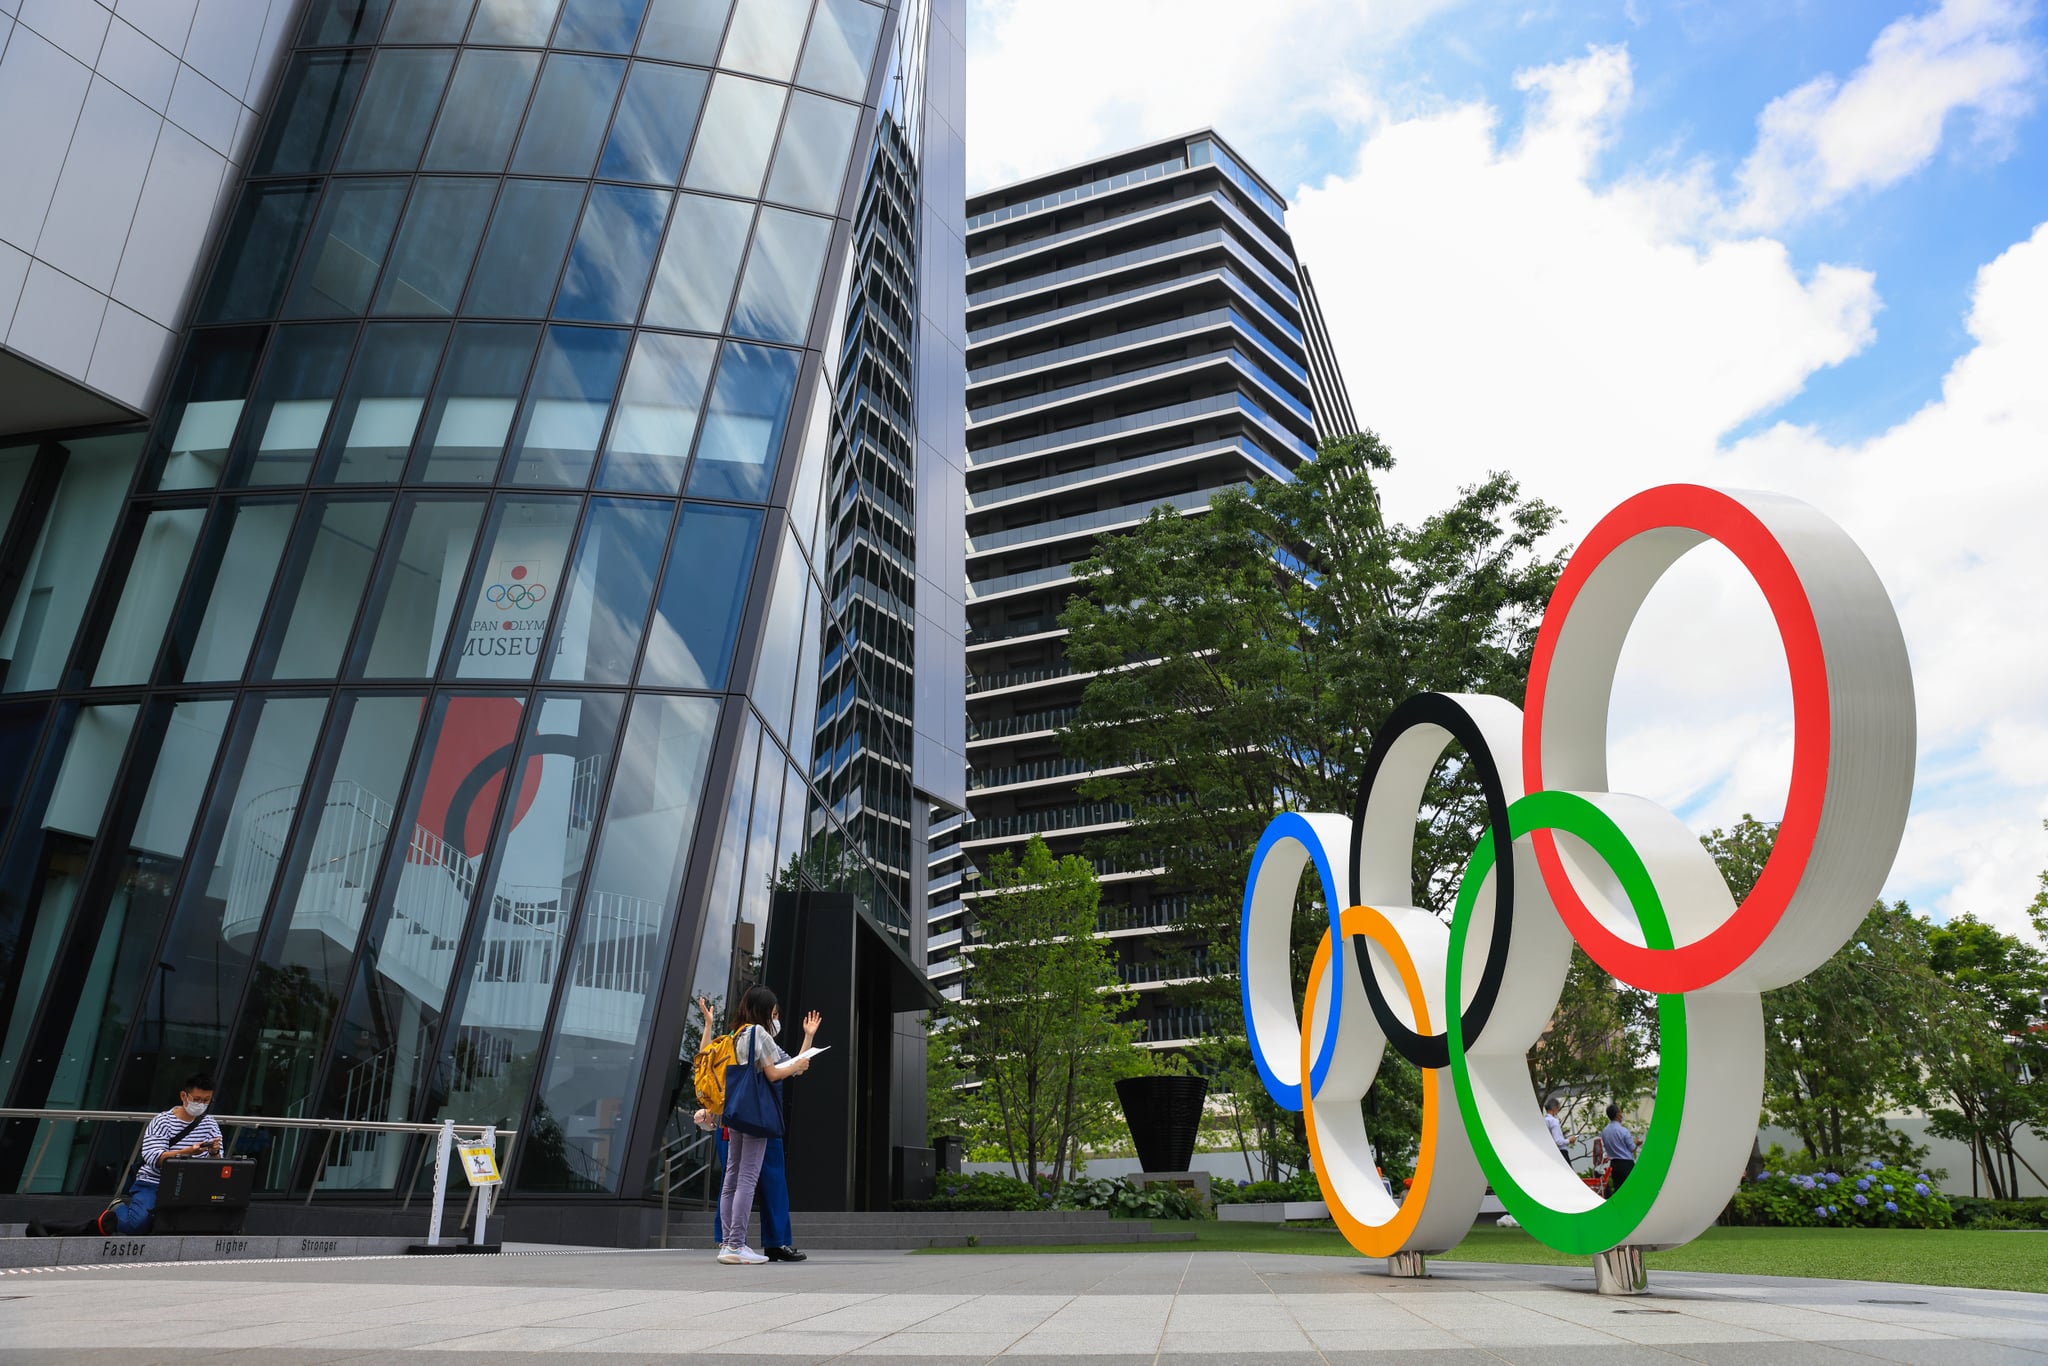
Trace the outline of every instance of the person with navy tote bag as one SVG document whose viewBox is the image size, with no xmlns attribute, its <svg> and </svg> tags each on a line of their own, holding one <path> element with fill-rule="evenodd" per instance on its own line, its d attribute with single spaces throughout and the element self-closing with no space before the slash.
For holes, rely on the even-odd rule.
<svg viewBox="0 0 2048 1366">
<path fill-rule="evenodd" d="M 784 1078 L 807 1071 L 809 1059 L 791 1056 L 776 1043 L 769 1026 L 779 1010 L 776 995 L 764 986 L 756 985 L 745 991 L 736 1014 L 735 1061 L 727 1069 L 725 1106 L 721 1118 L 730 1136 L 719 1207 L 720 1225 L 725 1240 L 717 1259 L 724 1264 L 759 1264 L 770 1258 L 745 1246 L 745 1236 L 764 1157 L 770 1140 L 782 1135 L 784 1126 L 780 1083 Z M 822 1021 L 815 1010 L 804 1019 L 804 1037 L 807 1048 Z"/>
</svg>

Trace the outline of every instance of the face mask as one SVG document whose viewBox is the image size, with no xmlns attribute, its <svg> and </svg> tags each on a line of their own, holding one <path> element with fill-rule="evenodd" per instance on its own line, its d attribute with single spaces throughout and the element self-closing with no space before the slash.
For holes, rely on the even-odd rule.
<svg viewBox="0 0 2048 1366">
<path fill-rule="evenodd" d="M 189 1116 L 195 1119 L 202 1117 L 208 1109 L 208 1103 L 188 1101 L 184 1104 L 184 1108 Z"/>
<path fill-rule="evenodd" d="M 772 1017 L 769 1026 L 771 1034 L 779 1035 L 781 1024 L 778 1014 Z"/>
</svg>

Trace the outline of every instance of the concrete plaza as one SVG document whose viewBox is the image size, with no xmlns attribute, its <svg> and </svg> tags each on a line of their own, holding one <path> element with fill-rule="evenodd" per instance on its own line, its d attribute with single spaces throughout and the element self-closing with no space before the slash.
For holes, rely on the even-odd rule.
<svg viewBox="0 0 2048 1366">
<path fill-rule="evenodd" d="M 721 1267 L 705 1252 L 553 1252 L 497 1256 L 138 1265 L 0 1276 L 0 1355 L 8 1359 L 118 1363 L 242 1360 L 289 1365 L 355 1360 L 652 1362 L 822 1362 L 848 1358 L 981 1363 L 997 1358 L 1084 1359 L 1092 1363 L 1369 1363 L 1373 1366 L 1632 1366 L 1636 1363 L 1915 1363 L 2048 1363 L 2048 1296 L 1843 1282 L 1653 1272 L 1653 1295 L 1620 1301 L 1591 1294 L 1591 1270 L 1440 1263 L 1427 1281 L 1389 1281 L 1374 1262 L 1327 1257 L 1221 1253 L 912 1255 L 900 1253 L 819 1253 L 803 1266 Z"/>
</svg>

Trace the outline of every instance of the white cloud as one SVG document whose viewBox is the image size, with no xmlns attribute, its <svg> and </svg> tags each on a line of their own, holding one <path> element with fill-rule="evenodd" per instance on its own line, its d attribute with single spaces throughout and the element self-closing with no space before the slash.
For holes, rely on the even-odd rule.
<svg viewBox="0 0 2048 1366">
<path fill-rule="evenodd" d="M 1951 115 L 1972 114 L 1979 141 L 1997 141 L 2031 106 L 2031 87 L 2040 76 L 2040 54 L 2025 32 L 2033 7 L 2024 0 L 1948 0 L 1932 13 L 1899 19 L 1884 29 L 1872 45 L 1866 63 L 1845 82 L 1825 74 L 1773 101 L 1758 118 L 1759 142 L 1737 176 L 1743 192 L 1732 217 L 1742 227 L 1769 228 L 1830 205 L 1857 191 L 1890 186 L 1924 166 L 1938 151 Z"/>
<path fill-rule="evenodd" d="M 1214 125 L 1236 141 L 1283 145 L 1314 119 L 1356 127 L 1378 112 L 1376 99 L 1358 73 L 1456 0 L 1378 0 L 1377 4 L 1329 3 L 1325 0 L 1146 0 L 976 0 L 970 13 L 969 189 L 1041 172 L 1154 138 Z"/>
</svg>

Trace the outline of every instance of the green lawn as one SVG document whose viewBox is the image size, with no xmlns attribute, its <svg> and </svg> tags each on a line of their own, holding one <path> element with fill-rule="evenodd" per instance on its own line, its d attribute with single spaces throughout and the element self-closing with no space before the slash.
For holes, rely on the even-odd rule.
<svg viewBox="0 0 2048 1366">
<path fill-rule="evenodd" d="M 1650 1269 L 1832 1278 L 2027 1291 L 2048 1289 L 2048 1232 L 1942 1231 L 1837 1229 L 1756 1229 L 1716 1227 L 1683 1248 L 1648 1255 Z M 935 1249 L 930 1252 L 1043 1252 L 1248 1251 L 1339 1256 L 1356 1256 L 1333 1227 L 1291 1227 L 1239 1222 L 1202 1222 L 1191 1225 L 1197 1235 L 1194 1244 L 1110 1244 L 1072 1247 Z M 1590 1259 L 1554 1253 L 1521 1230 L 1477 1229 L 1442 1260 L 1526 1264 L 1588 1266 Z M 1163 1220 L 1154 1227 L 1173 1227 Z"/>
</svg>

